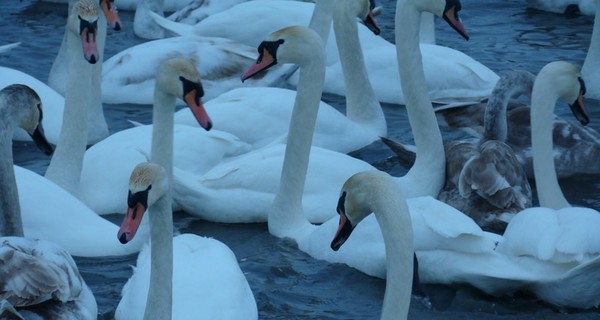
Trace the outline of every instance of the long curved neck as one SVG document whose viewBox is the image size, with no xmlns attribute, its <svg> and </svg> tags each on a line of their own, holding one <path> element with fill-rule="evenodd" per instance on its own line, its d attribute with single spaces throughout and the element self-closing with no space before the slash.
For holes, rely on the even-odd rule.
<svg viewBox="0 0 600 320">
<path fill-rule="evenodd" d="M 107 31 L 107 23 L 105 15 L 101 13 L 98 19 L 97 37 L 96 38 L 99 55 L 100 55 L 98 60 L 92 67 L 92 77 L 90 99 L 88 117 L 88 133 L 90 140 L 90 144 L 94 144 L 109 135 L 109 131 L 103 110 L 101 85 L 102 79 L 102 70 L 103 62 Z"/>
<path fill-rule="evenodd" d="M 538 75 L 532 94 L 531 115 L 531 126 L 534 178 L 535 176 L 536 185 L 540 206 L 558 209 L 571 206 L 565 198 L 559 185 L 554 162 L 553 137 L 554 108 L 558 98 L 554 92 L 553 86 Z"/>
<path fill-rule="evenodd" d="M 65 102 L 62 127 L 58 142 L 45 176 L 75 196 L 79 197 L 79 185 L 84 155 L 87 145 L 87 138 L 88 132 L 87 117 L 91 92 L 92 65 L 85 60 L 80 38 L 67 29 L 67 39 L 68 73 L 67 90 L 65 94 Z"/>
<path fill-rule="evenodd" d="M 149 208 L 150 228 L 151 263 L 150 280 L 149 288 L 144 316 L 144 320 L 170 320 L 172 316 L 172 285 L 173 263 L 173 228 L 171 206 L 171 195 L 169 191 L 159 199 L 153 206 Z"/>
<path fill-rule="evenodd" d="M 417 149 L 416 161 L 402 181 L 403 191 L 407 197 L 430 195 L 436 197 L 444 184 L 445 174 L 445 156 L 442 138 L 428 93 L 423 69 L 422 58 L 419 48 L 419 36 L 420 12 L 413 6 L 405 0 L 398 0 L 395 19 L 396 23 L 395 34 L 397 57 L 402 90 L 405 96 L 406 106 L 408 116 Z"/>
<path fill-rule="evenodd" d="M 505 142 L 507 138 L 507 109 L 510 98 L 516 98 L 524 94 L 530 96 L 535 77 L 532 73 L 517 71 L 511 71 L 500 79 L 494 88 L 485 109 L 484 120 L 484 132 L 481 141 L 482 143 L 489 140 L 495 140 Z"/>
<path fill-rule="evenodd" d="M 596 10 L 594 22 L 594 25 L 589 48 L 581 70 L 583 77 L 586 80 L 588 96 L 596 98 L 600 98 L 600 25 L 600 2 L 596 1 Z"/>
<path fill-rule="evenodd" d="M 300 235 L 295 232 L 300 228 L 310 225 L 303 212 L 302 199 L 308 166 L 314 129 L 324 82 L 325 68 L 325 54 L 323 48 L 320 52 L 315 53 L 310 61 L 300 66 L 300 75 L 297 92 L 289 129 L 279 189 L 275 197 L 271 211 L 268 215 L 268 225 L 271 233 L 280 237 L 291 236 L 296 239 Z"/>
<path fill-rule="evenodd" d="M 411 296 L 411 284 L 413 276 L 413 256 L 414 250 L 412 225 L 406 202 L 404 197 L 399 197 L 397 193 L 385 192 L 379 192 L 374 196 L 376 204 L 373 209 L 381 229 L 385 244 L 387 273 L 386 278 L 386 286 L 381 319 L 391 320 L 392 319 L 406 319 L 408 314 Z M 397 190 L 394 188 L 387 188 L 388 191 Z"/>
<path fill-rule="evenodd" d="M 387 126 L 385 117 L 382 109 L 369 80 L 358 35 L 357 18 L 345 9 L 345 5 L 341 5 L 333 12 L 333 25 L 341 63 L 343 71 L 343 75 L 346 94 L 346 115 L 352 121 L 367 125 L 376 130 L 379 135 L 387 136 Z"/>
<path fill-rule="evenodd" d="M 0 211 L 0 237 L 5 236 L 24 236 L 19 203 L 18 193 L 13 165 L 12 140 L 12 134 L 15 127 L 8 122 L 7 115 L 0 119 Z M 0 108 L 0 112 L 5 114 L 9 111 L 5 108 Z"/>
<path fill-rule="evenodd" d="M 171 197 L 171 190 L 157 201 L 150 209 L 151 265 L 150 283 L 144 319 L 171 319 L 172 313 L 173 239 L 173 223 Z M 168 175 L 168 179 L 172 182 L 173 170 L 173 137 L 175 98 L 155 88 L 153 112 L 153 124 L 151 154 L 151 161 L 164 167 Z"/>
<path fill-rule="evenodd" d="M 332 11 L 335 5 L 334 0 L 318 0 L 315 5 L 311 19 L 308 26 L 316 32 L 322 39 L 324 44 L 328 41 L 331 26 L 332 18 Z"/>
</svg>

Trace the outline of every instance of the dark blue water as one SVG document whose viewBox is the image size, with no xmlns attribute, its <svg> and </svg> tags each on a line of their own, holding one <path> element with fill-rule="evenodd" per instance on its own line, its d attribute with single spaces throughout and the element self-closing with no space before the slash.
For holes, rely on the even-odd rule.
<svg viewBox="0 0 600 320">
<path fill-rule="evenodd" d="M 225 243 L 234 251 L 256 297 L 261 319 L 378 319 L 385 285 L 383 280 L 366 276 L 344 265 L 327 263 L 315 260 L 297 250 L 294 244 L 270 235 L 265 224 L 234 225 L 210 223 L 192 218 L 182 213 L 175 213 L 175 226 L 179 231 L 213 237 Z M 484 1 L 464 0 L 462 16 L 472 38 L 466 43 L 440 21 L 437 22 L 437 44 L 450 46 L 465 52 L 500 74 L 512 68 L 522 68 L 535 73 L 548 62 L 561 59 L 581 65 L 590 41 L 593 17 L 581 17 L 570 19 L 557 15 L 526 9 L 523 0 Z M 66 16 L 66 5 L 52 4 L 31 0 L 1 0 L 0 5 L 1 21 L 0 45 L 19 41 L 23 44 L 9 53 L 0 55 L 0 65 L 19 69 L 45 82 L 62 38 Z M 430 295 L 433 309 L 413 298 L 409 319 L 600 319 L 598 310 L 556 310 L 527 295 L 511 297 L 489 297 L 472 288 L 429 285 L 424 289 Z M 101 319 L 111 319 L 120 298 L 121 288 L 131 274 L 131 265 L 135 264 L 135 256 L 114 258 L 88 259 L 76 258 L 80 270 L 96 296 Z M 570 202 L 600 209 L 599 195 L 600 191 L 599 177 L 589 176 L 571 178 L 560 182 Z M 151 120 L 150 107 L 130 105 L 105 105 L 105 111 L 112 133 L 131 126 L 126 119 L 147 123 Z M 403 174 L 407 170 L 397 163 L 388 149 L 379 142 L 356 153 L 360 157 L 395 175 Z M 133 36 L 132 25 L 133 13 L 121 11 L 124 31 L 118 32 L 110 31 L 106 49 L 106 58 L 130 46 L 144 41 Z M 49 161 L 32 145 L 20 143 L 15 146 L 15 163 L 43 174 Z M 384 105 L 392 138 L 410 141 L 408 125 L 404 109 L 395 105 Z M 377 1 L 385 10 L 378 20 L 386 39 L 393 41 L 393 20 L 395 5 L 393 0 Z M 593 127 L 600 128 L 600 102 L 587 100 L 586 104 L 591 115 Z M 333 105 L 343 105 L 343 97 L 325 96 L 325 100 Z M 446 139 L 457 134 L 446 128 L 441 128 Z M 556 113 L 568 115 L 568 110 L 562 105 Z M 120 223 L 120 216 L 110 216 L 111 220 Z"/>
</svg>

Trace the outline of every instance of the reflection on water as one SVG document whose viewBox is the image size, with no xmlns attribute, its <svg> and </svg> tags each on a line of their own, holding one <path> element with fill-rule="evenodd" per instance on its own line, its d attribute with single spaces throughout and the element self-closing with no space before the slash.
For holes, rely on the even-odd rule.
<svg viewBox="0 0 600 320">
<path fill-rule="evenodd" d="M 315 261 L 301 252 L 289 241 L 271 237 L 265 224 L 233 225 L 210 223 L 192 218 L 182 213 L 175 213 L 175 228 L 182 233 L 193 233 L 216 238 L 229 246 L 234 251 L 256 297 L 262 319 L 378 319 L 385 284 L 382 280 L 366 276 L 343 265 Z M 472 37 L 468 42 L 459 37 L 440 20 L 437 21 L 437 40 L 439 44 L 450 46 L 467 53 L 500 74 L 512 68 L 522 68 L 536 73 L 547 62 L 563 58 L 581 65 L 588 47 L 593 17 L 570 19 L 557 15 L 526 9 L 522 0 L 491 1 L 463 0 L 462 17 Z M 22 41 L 22 45 L 8 53 L 0 55 L 0 65 L 21 70 L 45 82 L 61 41 L 66 13 L 66 5 L 46 3 L 36 0 L 0 1 L 3 23 L 0 44 Z M 598 313 L 567 310 L 570 314 L 563 314 L 552 308 L 536 302 L 532 297 L 525 295 L 491 298 L 469 287 L 426 286 L 434 307 L 430 310 L 423 302 L 412 300 L 410 319 L 599 319 Z M 136 255 L 124 257 L 108 257 L 100 259 L 76 259 L 83 275 L 95 294 L 98 302 L 101 319 L 111 319 L 120 298 L 121 288 L 131 274 Z M 600 208 L 600 178 L 593 176 L 568 178 L 561 182 L 567 198 L 575 204 Z M 105 111 L 111 132 L 115 132 L 133 126 L 128 120 L 150 123 L 150 106 L 126 105 L 105 105 Z M 396 162 L 391 151 L 381 143 L 374 144 L 353 154 L 394 175 L 403 175 L 407 169 Z M 110 30 L 106 50 L 107 57 L 142 41 L 131 33 L 132 12 L 121 11 L 124 31 L 116 32 Z M 384 105 L 390 137 L 407 142 L 413 141 L 403 107 L 395 105 Z M 16 143 L 15 148 L 15 163 L 40 173 L 44 172 L 50 160 L 29 143 Z M 395 6 L 394 0 L 381 0 L 376 3 L 385 9 L 378 21 L 386 39 L 393 41 L 393 21 Z M 600 102 L 587 100 L 586 104 L 595 128 L 600 128 Z M 344 104 L 343 98 L 325 94 L 324 101 L 341 108 Z M 566 105 L 560 104 L 557 113 L 566 117 L 572 116 Z M 445 139 L 451 139 L 459 134 L 447 128 L 442 128 Z M 109 220 L 120 224 L 121 215 L 110 215 Z"/>
</svg>

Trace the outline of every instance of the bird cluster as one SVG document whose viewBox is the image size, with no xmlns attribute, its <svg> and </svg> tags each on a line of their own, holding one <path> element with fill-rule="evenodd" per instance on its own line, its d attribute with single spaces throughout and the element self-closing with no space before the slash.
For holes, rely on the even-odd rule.
<svg viewBox="0 0 600 320">
<path fill-rule="evenodd" d="M 470 37 L 459 16 L 461 0 L 397 0 L 394 45 L 380 37 L 374 0 L 319 0 L 315 3 L 277 0 L 178 1 L 158 0 L 122 1 L 120 8 L 136 9 L 133 27 L 137 37 L 157 40 L 140 43 L 105 60 L 108 26 L 117 31 L 124 27 L 113 0 L 70 0 L 63 41 L 45 84 L 18 70 L 0 67 L 0 149 L 0 318 L 97 319 L 97 302 L 71 256 L 90 257 L 120 256 L 139 252 L 135 271 L 125 286 L 114 316 L 118 319 L 258 319 L 258 309 L 252 290 L 231 249 L 217 240 L 190 234 L 173 235 L 173 211 L 180 210 L 204 220 L 227 223 L 266 222 L 272 236 L 292 239 L 300 249 L 315 258 L 345 264 L 387 281 L 381 319 L 407 319 L 413 282 L 470 285 L 496 297 L 522 291 L 533 293 L 541 300 L 560 307 L 593 308 L 600 304 L 600 213 L 593 209 L 571 206 L 560 189 L 557 178 L 600 169 L 590 160 L 600 145 L 600 134 L 584 125 L 591 121 L 583 105 L 586 93 L 596 99 L 594 40 L 583 70 L 565 61 L 548 62 L 536 75 L 519 69 L 500 76 L 460 51 L 435 44 L 432 21 L 437 15 L 466 40 Z M 412 165 L 407 174 L 396 178 L 348 154 L 381 139 Z M 110 134 L 102 103 L 152 105 L 152 125 L 139 125 Z M 51 160 L 44 177 L 13 164 L 12 140 L 32 140 Z M 387 138 L 388 128 L 381 101 L 405 105 L 415 143 L 412 147 Z M 443 142 L 437 117 L 452 126 L 475 128 L 476 136 L 469 140 Z M 553 111 L 558 99 L 568 102 L 578 123 L 557 118 Z M 345 114 L 320 100 L 323 92 L 346 96 Z M 102 214 L 125 213 L 120 227 L 103 218 Z M 529 179 L 536 179 L 539 206 L 534 206 Z M 529 97 L 529 106 L 510 101 L 522 95 Z M 162 11 L 177 11 L 167 19 Z M 239 21 L 252 21 L 241 29 Z M 444 102 L 437 110 L 431 105 Z"/>
</svg>

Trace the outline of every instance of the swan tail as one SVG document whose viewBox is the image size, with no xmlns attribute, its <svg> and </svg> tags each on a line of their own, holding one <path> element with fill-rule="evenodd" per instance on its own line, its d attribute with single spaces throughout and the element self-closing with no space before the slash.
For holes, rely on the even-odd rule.
<svg viewBox="0 0 600 320">
<path fill-rule="evenodd" d="M 412 145 L 406 144 L 401 143 L 386 137 L 380 137 L 383 143 L 385 143 L 398 157 L 399 161 L 403 166 L 410 167 L 414 164 L 416 157 L 416 147 Z"/>
<path fill-rule="evenodd" d="M 157 24 L 164 29 L 173 33 L 180 36 L 192 34 L 193 32 L 193 26 L 184 23 L 180 23 L 172 21 L 153 12 L 149 11 L 148 13 Z"/>
</svg>

